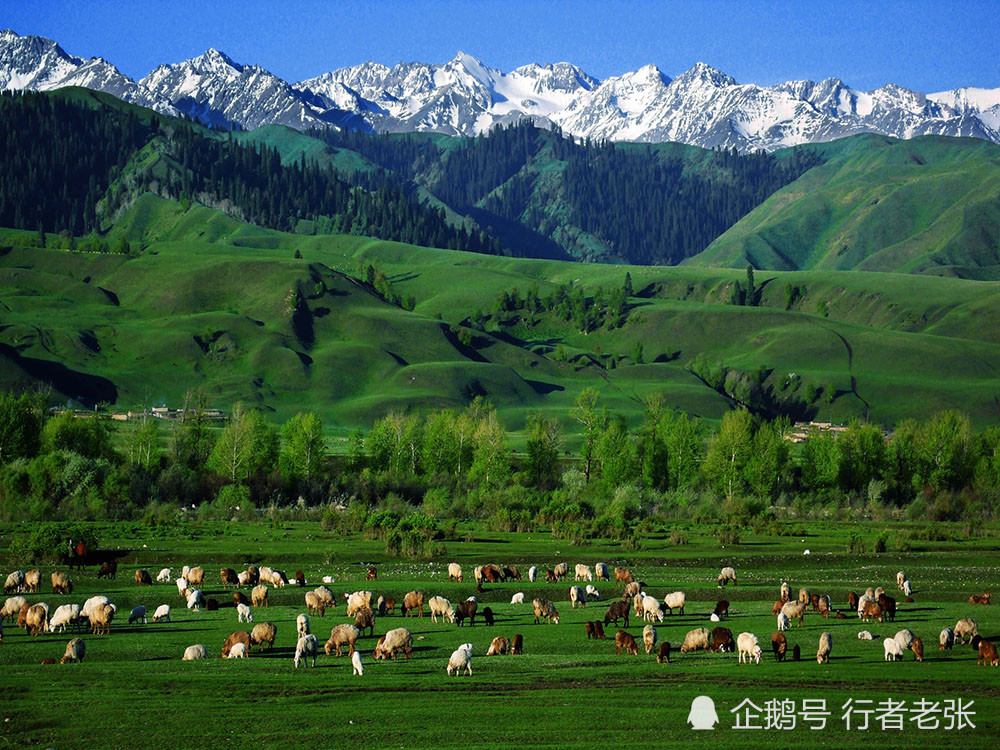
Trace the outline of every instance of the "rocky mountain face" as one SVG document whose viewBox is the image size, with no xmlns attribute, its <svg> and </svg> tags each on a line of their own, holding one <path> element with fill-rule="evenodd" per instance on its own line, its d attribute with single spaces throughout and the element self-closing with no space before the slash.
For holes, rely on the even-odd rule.
<svg viewBox="0 0 1000 750">
<path fill-rule="evenodd" d="M 600 81 L 570 63 L 528 64 L 505 74 L 462 52 L 445 64 L 403 63 L 390 67 L 370 61 L 291 84 L 259 66 L 239 64 L 215 49 L 181 63 L 162 65 L 136 83 L 99 57 L 87 61 L 68 55 L 52 40 L 0 31 L 0 87 L 46 90 L 74 84 L 108 92 L 125 100 L 169 114 L 184 113 L 211 125 L 249 129 L 273 122 L 295 128 L 332 127 L 395 132 L 427 131 L 471 137 L 502 123 L 528 119 L 584 138 L 647 142 L 677 141 L 704 147 L 732 147 L 741 151 L 770 150 L 808 142 L 823 142 L 867 131 L 902 138 L 928 134 L 976 137 L 1000 143 L 1000 89 L 963 88 L 926 95 L 890 83 L 871 92 L 854 90 L 835 77 L 819 81 L 793 81 L 769 87 L 741 83 L 702 62 L 672 80 L 652 65 Z"/>
</svg>

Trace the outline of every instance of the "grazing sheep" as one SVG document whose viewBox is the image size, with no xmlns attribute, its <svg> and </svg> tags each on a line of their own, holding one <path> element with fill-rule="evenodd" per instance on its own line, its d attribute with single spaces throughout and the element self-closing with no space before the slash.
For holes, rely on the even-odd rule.
<svg viewBox="0 0 1000 750">
<path fill-rule="evenodd" d="M 24 585 L 25 591 L 29 593 L 38 593 L 39 591 L 41 579 L 41 573 L 37 568 L 29 571 L 25 574 Z"/>
<path fill-rule="evenodd" d="M 325 616 L 325 603 L 315 591 L 307 592 L 304 596 L 307 612 L 311 614 L 317 614 L 322 617 Z"/>
<path fill-rule="evenodd" d="M 782 602 L 787 602 L 791 600 L 791 588 L 787 582 L 782 582 L 780 589 L 780 598 Z"/>
<path fill-rule="evenodd" d="M 874 637 L 870 631 L 863 630 L 858 633 L 858 640 L 873 640 Z"/>
<path fill-rule="evenodd" d="M 362 676 L 364 672 L 360 651 L 355 651 L 351 654 L 351 658 L 353 667 L 353 675 Z"/>
<path fill-rule="evenodd" d="M 144 569 L 137 569 L 135 572 L 134 577 L 136 585 L 140 586 L 147 585 L 152 586 L 152 578 L 149 572 Z"/>
<path fill-rule="evenodd" d="M 114 604 L 106 604 L 94 608 L 89 615 L 90 625 L 91 632 L 95 634 L 110 634 L 110 629 L 116 610 Z"/>
<path fill-rule="evenodd" d="M 456 580 L 454 581 L 463 582 L 463 574 L 461 565 L 454 563 L 449 563 L 448 568 L 448 577 L 449 581 Z"/>
<path fill-rule="evenodd" d="M 644 593 L 641 592 L 634 595 L 633 600 L 633 606 L 635 613 L 636 617 L 643 617 L 643 607 L 642 600 L 643 602 Z"/>
<path fill-rule="evenodd" d="M 257 645 L 259 650 L 262 651 L 265 643 L 268 644 L 269 649 L 272 649 L 276 636 L 276 627 L 271 621 L 255 624 L 250 634 L 250 646 Z"/>
<path fill-rule="evenodd" d="M 237 582 L 239 587 L 250 585 L 250 577 L 248 571 L 240 571 L 237 575 Z"/>
<path fill-rule="evenodd" d="M 239 586 L 239 578 L 237 572 L 231 568 L 222 568 L 220 571 L 220 578 L 222 587 L 232 586 L 235 587 Z"/>
<path fill-rule="evenodd" d="M 800 645 L 796 644 L 793 649 L 792 661 L 796 662 L 800 661 L 801 656 L 801 652 Z"/>
<path fill-rule="evenodd" d="M 585 629 L 588 640 L 592 638 L 596 638 L 595 632 L 594 623 L 589 621 L 585 623 Z"/>
<path fill-rule="evenodd" d="M 803 626 L 805 610 L 805 606 L 802 602 L 796 601 L 795 602 L 789 601 L 782 606 L 781 613 L 786 615 L 790 620 L 794 619 L 798 619 L 799 627 Z"/>
<path fill-rule="evenodd" d="M 156 579 L 157 582 L 165 582 L 169 583 L 172 579 L 171 572 L 171 568 L 162 568 L 159 572 Z"/>
<path fill-rule="evenodd" d="M 485 623 L 489 627 L 493 627 L 495 619 L 494 614 L 491 608 L 488 606 L 483 609 L 483 615 Z"/>
<path fill-rule="evenodd" d="M 643 596 L 641 600 L 642 606 L 642 614 L 643 620 L 651 622 L 655 619 L 658 622 L 663 622 L 664 614 L 659 602 L 655 597 L 649 596 Z"/>
<path fill-rule="evenodd" d="M 788 616 L 784 612 L 780 612 L 777 616 L 777 625 L 779 632 L 783 632 L 788 629 L 790 620 Z"/>
<path fill-rule="evenodd" d="M 501 636 L 497 636 L 492 641 L 486 655 L 504 655 L 509 653 L 510 647 L 510 643 L 508 639 Z"/>
<path fill-rule="evenodd" d="M 616 654 L 620 656 L 622 649 L 627 654 L 638 655 L 638 647 L 634 637 L 622 629 L 616 632 L 615 640 L 616 646 Z"/>
<path fill-rule="evenodd" d="M 253 622 L 253 615 L 250 607 L 244 604 L 239 604 L 236 606 L 238 618 L 238 622 L 245 622 L 249 623 Z"/>
<path fill-rule="evenodd" d="M 880 622 L 884 622 L 885 618 L 881 608 L 878 603 L 871 601 L 865 601 L 863 596 L 862 603 L 861 618 L 863 622 L 869 622 L 874 619 Z"/>
<path fill-rule="evenodd" d="M 709 650 L 713 652 L 730 652 L 736 649 L 733 639 L 732 632 L 727 628 L 720 626 L 713 629 L 712 634 L 712 641 Z"/>
<path fill-rule="evenodd" d="M 785 603 L 785 602 L 779 599 L 775 601 L 772 610 L 771 614 L 776 615 L 780 612 Z"/>
<path fill-rule="evenodd" d="M 727 566 L 722 568 L 717 580 L 717 586 L 721 587 L 726 585 L 731 581 L 735 584 L 737 584 L 737 578 L 736 573 L 733 567 Z"/>
<path fill-rule="evenodd" d="M 667 595 L 664 600 L 664 607 L 668 610 L 668 614 L 672 615 L 672 611 L 675 607 L 679 609 L 679 614 L 683 616 L 686 600 L 686 596 L 684 592 L 676 591 Z"/>
<path fill-rule="evenodd" d="M 682 654 L 698 650 L 708 650 L 710 633 L 706 628 L 697 628 L 688 632 L 681 647 Z"/>
<path fill-rule="evenodd" d="M 601 581 L 601 580 L 608 581 L 610 580 L 610 571 L 608 565 L 603 562 L 597 562 L 594 567 L 594 572 L 596 580 Z"/>
<path fill-rule="evenodd" d="M 891 661 L 902 660 L 903 654 L 902 648 L 898 642 L 892 638 L 885 638 L 883 642 L 885 661 Z"/>
<path fill-rule="evenodd" d="M 308 666 L 308 661 L 311 656 L 312 664 L 315 668 L 316 664 L 318 645 L 318 640 L 316 636 L 311 634 L 307 634 L 298 639 L 294 656 L 294 665 L 296 670 L 301 662 Z"/>
<path fill-rule="evenodd" d="M 423 590 L 415 590 L 407 593 L 404 598 L 403 607 L 402 612 L 404 616 L 410 616 L 413 610 L 417 610 L 417 616 L 423 618 L 424 597 L 425 597 Z"/>
<path fill-rule="evenodd" d="M 154 623 L 162 621 L 169 622 L 170 620 L 170 605 L 162 604 L 155 611 L 152 619 Z"/>
<path fill-rule="evenodd" d="M 518 592 L 512 596 L 510 604 L 524 604 L 524 592 Z"/>
<path fill-rule="evenodd" d="M 186 604 L 187 609 L 192 610 L 197 612 L 204 602 L 203 596 L 201 591 L 197 589 L 188 590 Z"/>
<path fill-rule="evenodd" d="M 198 566 L 190 569 L 183 577 L 188 581 L 190 588 L 199 587 L 204 585 L 204 571 L 202 567 Z"/>
<path fill-rule="evenodd" d="M 838 610 L 835 615 L 835 619 L 847 619 L 847 616 L 842 612 Z"/>
<path fill-rule="evenodd" d="M 958 638 L 963 645 L 967 637 L 971 638 L 978 634 L 978 624 L 976 620 L 972 618 L 964 618 L 957 622 L 954 629 L 954 638 Z"/>
<path fill-rule="evenodd" d="M 593 627 L 593 637 L 596 639 L 605 640 L 606 638 L 602 624 L 600 621 L 595 621 L 592 623 Z"/>
<path fill-rule="evenodd" d="M 493 583 L 500 582 L 503 578 L 503 573 L 499 566 L 495 564 L 488 564 L 481 567 L 480 583 L 484 582 Z"/>
<path fill-rule="evenodd" d="M 624 567 L 615 567 L 614 571 L 616 587 L 621 583 L 626 584 L 633 582 L 634 578 L 629 569 Z"/>
<path fill-rule="evenodd" d="M 269 605 L 268 587 L 262 584 L 261 584 L 254 587 L 251 592 L 251 599 L 253 607 L 268 607 Z"/>
<path fill-rule="evenodd" d="M 235 607 L 241 604 L 249 606 L 250 605 L 250 601 L 244 593 L 239 591 L 235 591 L 237 592 L 233 592 L 233 602 Z"/>
<path fill-rule="evenodd" d="M 809 606 L 811 602 L 811 596 L 809 590 L 805 588 L 801 588 L 798 594 L 797 601 L 801 603 L 806 606 Z"/>
<path fill-rule="evenodd" d="M 907 629 L 899 630 L 895 635 L 894 638 L 900 645 L 903 650 L 909 649 L 915 636 L 911 630 Z"/>
<path fill-rule="evenodd" d="M 593 581 L 593 573 L 591 567 L 584 564 L 575 564 L 575 580 L 579 581 L 583 580 L 588 581 Z"/>
<path fill-rule="evenodd" d="M 72 624 L 77 625 L 80 620 L 81 606 L 76 604 L 65 604 L 58 607 L 53 614 L 49 622 L 49 632 L 56 632 L 56 628 L 60 628 L 59 632 L 65 632 L 66 626 Z"/>
<path fill-rule="evenodd" d="M 9 598 L 5 601 L 4 605 L 0 610 L 0 619 L 4 619 L 15 620 L 22 606 L 28 603 L 24 596 L 14 596 Z"/>
<path fill-rule="evenodd" d="M 743 632 L 737 638 L 737 646 L 739 654 L 739 663 L 749 663 L 752 658 L 759 664 L 761 657 L 761 650 L 759 646 L 757 637 L 753 634 L 748 632 Z"/>
<path fill-rule="evenodd" d="M 102 606 L 110 604 L 110 601 L 107 596 L 97 595 L 86 600 L 81 610 L 81 616 L 85 618 L 89 618 L 92 612 Z"/>
<path fill-rule="evenodd" d="M 204 645 L 199 644 L 193 645 L 186 648 L 182 657 L 182 661 L 187 661 L 202 660 L 207 658 L 207 651 Z"/>
<path fill-rule="evenodd" d="M 141 620 L 143 624 L 147 624 L 147 612 L 146 607 L 142 605 L 138 605 L 131 610 L 128 622 L 129 625 L 133 624 Z"/>
<path fill-rule="evenodd" d="M 478 608 L 478 602 L 471 598 L 462 602 L 455 608 L 454 617 L 454 621 L 459 627 L 463 626 L 465 619 L 470 619 L 470 627 L 474 627 L 475 618 Z"/>
<path fill-rule="evenodd" d="M 98 572 L 97 577 L 99 579 L 103 578 L 116 579 L 118 563 L 114 560 L 102 562 Z"/>
<path fill-rule="evenodd" d="M 63 656 L 60 660 L 61 664 L 71 663 L 69 662 L 80 663 L 84 660 L 86 650 L 85 642 L 79 638 L 73 638 L 68 642 Z"/>
<path fill-rule="evenodd" d="M 455 615 L 454 610 L 449 600 L 440 596 L 433 596 L 428 601 L 428 606 L 430 611 L 432 622 L 438 622 L 437 617 L 441 616 L 443 622 L 455 623 Z"/>
<path fill-rule="evenodd" d="M 374 632 L 375 622 L 375 616 L 374 611 L 366 607 L 360 610 L 355 614 L 354 625 L 361 631 L 367 628 L 369 631 L 369 636 L 372 636 Z"/>
<path fill-rule="evenodd" d="M 1000 666 L 1000 660 L 996 646 L 991 642 L 984 639 L 979 641 L 978 648 L 978 654 L 977 665 L 991 666 L 995 667 Z"/>
<path fill-rule="evenodd" d="M 607 612 L 604 618 L 604 625 L 608 625 L 613 621 L 616 626 L 618 625 L 618 618 L 624 618 L 624 627 L 628 627 L 630 613 L 630 609 L 627 603 L 623 601 L 616 601 L 611 603 Z"/>
<path fill-rule="evenodd" d="M 306 585 L 306 580 L 303 571 L 297 570 L 295 573 L 294 578 L 296 586 L 303 587 Z"/>
<path fill-rule="evenodd" d="M 483 566 L 476 566 L 474 569 L 474 580 L 476 581 L 477 585 L 481 585 L 483 578 Z"/>
<path fill-rule="evenodd" d="M 771 637 L 772 649 L 776 661 L 780 662 L 784 660 L 787 652 L 787 640 L 784 634 L 780 632 L 774 632 Z"/>
<path fill-rule="evenodd" d="M 366 581 L 377 580 L 378 575 L 377 573 L 377 569 L 374 565 L 367 568 L 366 577 Z"/>
<path fill-rule="evenodd" d="M 510 655 L 519 655 L 523 654 L 523 636 L 516 633 L 512 641 Z M 601 638 L 604 639 L 603 630 L 601 633 Z"/>
<path fill-rule="evenodd" d="M 585 588 L 586 596 L 588 600 L 600 601 L 600 594 L 596 587 L 589 583 Z"/>
<path fill-rule="evenodd" d="M 374 653 L 375 660 L 381 659 L 385 660 L 390 658 L 394 659 L 397 653 L 402 652 L 407 660 L 412 656 L 412 634 L 405 628 L 397 628 L 387 632 L 383 638 L 376 647 Z"/>
<path fill-rule="evenodd" d="M 658 634 L 656 628 L 651 624 L 644 625 L 642 636 L 643 643 L 647 654 L 650 654 L 658 639 Z"/>
<path fill-rule="evenodd" d="M 902 590 L 903 588 L 904 581 L 906 581 L 907 577 L 903 570 L 897 571 L 896 577 L 897 585 L 898 589 Z"/>
<path fill-rule="evenodd" d="M 32 605 L 25 603 L 18 613 L 16 625 L 18 629 L 25 629 L 27 626 L 27 615 Z"/>
<path fill-rule="evenodd" d="M 717 602 L 712 613 L 720 618 L 724 616 L 728 618 L 729 612 L 729 604 L 730 604 L 728 600 L 721 600 Z"/>
<path fill-rule="evenodd" d="M 909 580 L 904 580 L 903 591 L 905 597 L 910 597 L 912 594 L 912 588 L 911 584 Z"/>
<path fill-rule="evenodd" d="M 462 670 L 466 670 L 468 675 L 472 676 L 471 661 L 471 652 L 465 648 L 461 647 L 454 651 L 449 659 L 446 671 L 449 676 L 461 674 Z"/>
<path fill-rule="evenodd" d="M 950 650 L 953 648 L 954 640 L 954 631 L 949 628 L 945 628 L 940 632 L 939 639 L 939 650 Z"/>
<path fill-rule="evenodd" d="M 623 595 L 623 599 L 632 598 L 641 593 L 641 584 L 636 581 L 630 581 L 625 587 Z"/>
<path fill-rule="evenodd" d="M 571 602 L 571 608 L 576 608 L 576 605 L 585 606 L 586 598 L 585 590 L 579 586 L 571 586 L 569 589 L 569 598 Z"/>
<path fill-rule="evenodd" d="M 248 653 L 247 644 L 242 642 L 238 642 L 233 644 L 226 658 L 232 659 L 241 658 L 248 658 Z"/>
<path fill-rule="evenodd" d="M 885 589 L 880 586 L 875 589 L 873 593 L 873 597 L 876 601 L 885 594 Z"/>
<path fill-rule="evenodd" d="M 24 590 L 25 572 L 17 570 L 10 573 L 7 578 L 3 590 L 5 594 L 15 593 Z"/>
<path fill-rule="evenodd" d="M 715 613 L 713 612 L 710 616 L 710 622 L 714 623 L 718 623 L 721 622 L 721 618 Z"/>
<path fill-rule="evenodd" d="M 657 656 L 657 663 L 669 663 L 670 649 L 670 645 L 668 641 L 664 641 L 660 643 Z"/>
<path fill-rule="evenodd" d="M 48 621 L 49 613 L 49 608 L 47 604 L 43 603 L 39 603 L 29 607 L 26 617 L 26 626 L 31 636 L 37 636 L 47 631 L 49 627 Z"/>
<path fill-rule="evenodd" d="M 974 594 L 968 598 L 968 603 L 971 604 L 990 605 L 991 593 L 987 593 L 985 594 Z"/>
<path fill-rule="evenodd" d="M 336 598 L 331 590 L 324 585 L 320 585 L 314 589 L 312 593 L 323 603 L 323 609 L 336 607 Z M 365 607 L 374 608 L 374 597 L 371 592 L 361 592 L 368 595 L 364 599 Z"/>
<path fill-rule="evenodd" d="M 823 632 L 820 637 L 817 655 L 817 662 L 821 664 L 828 663 L 829 661 L 829 655 L 832 649 L 832 635 L 828 632 Z"/>
<path fill-rule="evenodd" d="M 324 647 L 324 652 L 328 655 L 335 651 L 337 656 L 341 656 L 341 648 L 346 644 L 349 648 L 349 655 L 355 654 L 355 645 L 360 633 L 359 629 L 353 625 L 347 624 L 342 624 L 336 626 L 331 629 L 330 636 Z"/>
<path fill-rule="evenodd" d="M 528 570 L 528 576 L 529 582 L 536 582 L 538 573 L 538 569 L 536 565 L 531 565 Z"/>
<path fill-rule="evenodd" d="M 569 569 L 567 562 L 561 562 L 554 566 L 553 571 L 555 575 L 557 580 L 561 580 L 567 577 Z"/>
<path fill-rule="evenodd" d="M 916 636 L 912 640 L 910 648 L 914 654 L 916 662 L 923 662 L 924 654 L 922 639 Z"/>
<path fill-rule="evenodd" d="M 62 595 L 71 594 L 73 591 L 73 584 L 68 574 L 64 572 L 56 571 L 51 574 L 51 582 L 53 594 Z"/>
<path fill-rule="evenodd" d="M 852 610 L 858 610 L 859 606 L 859 595 L 855 592 L 851 591 L 848 595 L 847 601 L 849 606 Z"/>
<path fill-rule="evenodd" d="M 175 582 L 179 594 L 183 599 L 185 596 L 185 591 L 188 590 L 189 586 L 187 579 L 182 576 L 177 578 Z"/>
<path fill-rule="evenodd" d="M 543 599 L 533 599 L 534 623 L 538 624 L 539 620 L 543 618 L 549 623 L 559 624 L 559 617 L 558 612 L 550 600 Z"/>
<path fill-rule="evenodd" d="M 828 618 L 831 611 L 831 601 L 829 595 L 819 595 L 817 602 L 817 608 L 824 618 Z"/>
<path fill-rule="evenodd" d="M 503 566 L 501 580 L 505 581 L 510 580 L 516 580 L 520 582 L 522 578 L 517 566 L 511 565 Z"/>
</svg>

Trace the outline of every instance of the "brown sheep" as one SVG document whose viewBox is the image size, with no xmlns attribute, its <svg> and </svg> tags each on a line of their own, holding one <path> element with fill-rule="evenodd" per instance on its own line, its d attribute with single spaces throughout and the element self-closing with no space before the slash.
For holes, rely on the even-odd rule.
<svg viewBox="0 0 1000 750">
<path fill-rule="evenodd" d="M 627 654 L 638 655 L 638 647 L 634 637 L 630 634 L 623 630 L 618 630 L 615 637 L 616 649 L 616 654 L 620 655 L 623 648 Z"/>
<path fill-rule="evenodd" d="M 249 607 L 250 601 L 244 593 L 238 591 L 233 593 L 234 607 L 243 604 Z"/>
<path fill-rule="evenodd" d="M 910 648 L 913 652 L 917 662 L 922 662 L 923 660 L 924 652 L 922 640 L 917 636 L 915 636 L 910 644 Z"/>
<path fill-rule="evenodd" d="M 811 594 L 811 606 L 813 611 L 819 611 L 819 606 L 820 594 Z"/>
<path fill-rule="evenodd" d="M 341 656 L 341 648 L 345 645 L 349 646 L 349 656 L 353 656 L 355 649 L 355 645 L 360 633 L 357 627 L 349 624 L 343 624 L 332 627 L 330 637 L 324 647 L 326 655 L 330 655 L 334 650 L 337 656 Z"/>
<path fill-rule="evenodd" d="M 394 597 L 386 597 L 384 601 L 384 606 L 386 611 L 394 613 L 395 611 L 396 601 Z"/>
<path fill-rule="evenodd" d="M 779 599 L 775 601 L 774 605 L 773 605 L 771 614 L 776 615 L 780 612 L 785 602 Z"/>
<path fill-rule="evenodd" d="M 459 603 L 455 609 L 455 625 L 462 626 L 467 617 L 470 621 L 470 626 L 474 627 L 475 618 L 478 608 L 478 603 L 474 600 L 466 600 Z"/>
<path fill-rule="evenodd" d="M 968 598 L 968 603 L 970 604 L 990 605 L 991 593 L 987 593 L 985 594 L 974 594 Z"/>
<path fill-rule="evenodd" d="M 239 578 L 237 572 L 231 568 L 222 568 L 220 571 L 220 577 L 223 588 L 228 586 L 239 587 Z"/>
<path fill-rule="evenodd" d="M 486 625 L 489 627 L 493 627 L 495 622 L 495 617 L 493 612 L 491 608 L 488 606 L 483 609 L 482 613 Z"/>
<path fill-rule="evenodd" d="M 253 607 L 260 607 L 258 606 L 269 607 L 268 588 L 264 585 L 258 585 L 253 588 L 251 593 L 252 603 Z"/>
<path fill-rule="evenodd" d="M 809 606 L 811 600 L 811 596 L 809 590 L 805 588 L 801 588 L 798 594 L 797 601 L 805 606 Z"/>
<path fill-rule="evenodd" d="M 424 592 L 421 590 L 409 591 L 405 596 L 402 608 L 402 612 L 404 616 L 411 616 L 412 611 L 416 609 L 419 617 L 423 617 L 423 609 L 425 598 Z"/>
<path fill-rule="evenodd" d="M 877 620 L 879 622 L 884 622 L 884 617 L 881 608 L 877 602 L 870 601 L 865 603 L 862 612 L 862 621 L 867 622 L 873 619 Z"/>
<path fill-rule="evenodd" d="M 246 652 L 249 657 L 250 653 L 250 634 L 246 631 L 233 631 L 226 639 L 222 648 L 222 658 L 228 658 L 232 647 L 237 643 L 243 643 L 246 648 Z"/>
<path fill-rule="evenodd" d="M 784 660 L 787 649 L 787 640 L 785 634 L 779 631 L 780 632 L 773 632 L 771 637 L 772 649 L 776 661 L 780 662 Z"/>
<path fill-rule="evenodd" d="M 45 666 L 48 665 L 52 665 L 56 664 L 56 660 L 52 657 L 47 657 L 42 660 L 41 665 Z"/>
<path fill-rule="evenodd" d="M 849 606 L 853 611 L 857 611 L 859 601 L 860 597 L 856 592 L 851 591 L 848 595 L 847 601 Z"/>
<path fill-rule="evenodd" d="M 214 598 L 210 597 L 205 600 L 206 611 L 218 611 L 219 607 L 219 602 Z"/>
<path fill-rule="evenodd" d="M 31 593 L 38 593 L 39 591 L 41 579 L 41 572 L 37 569 L 29 570 L 25 575 L 25 579 L 24 584 L 26 592 Z"/>
<path fill-rule="evenodd" d="M 143 585 L 151 586 L 153 582 L 150 573 L 144 569 L 137 569 L 135 572 L 135 583 L 139 586 L 145 586 Z"/>
<path fill-rule="evenodd" d="M 257 567 L 253 565 L 248 565 L 246 572 L 246 583 L 251 587 L 257 586 L 260 580 L 259 571 Z"/>
<path fill-rule="evenodd" d="M 623 600 L 632 599 L 641 593 L 641 584 L 636 581 L 627 582 L 623 595 Z"/>
<path fill-rule="evenodd" d="M 26 614 L 26 626 L 28 631 L 31 636 L 36 636 L 40 635 L 46 631 L 48 626 L 48 607 L 43 604 L 35 604 L 30 607 Z"/>
<path fill-rule="evenodd" d="M 366 576 L 366 581 L 377 580 L 378 575 L 377 572 L 377 568 L 374 566 L 372 566 L 367 569 Z"/>
<path fill-rule="evenodd" d="M 659 648 L 657 658 L 657 663 L 669 663 L 670 649 L 670 645 L 668 641 L 664 641 L 659 644 Z"/>
<path fill-rule="evenodd" d="M 515 634 L 512 643 L 510 654 L 513 655 L 521 655 L 523 652 L 523 638 L 521 634 Z"/>
<path fill-rule="evenodd" d="M 545 573 L 545 579 L 547 583 L 556 583 L 557 579 L 554 570 L 548 569 Z"/>
<path fill-rule="evenodd" d="M 1000 666 L 1000 659 L 995 645 L 989 641 L 984 639 L 979 641 L 978 648 L 978 654 L 977 665 L 991 666 L 995 667 Z"/>
<path fill-rule="evenodd" d="M 712 642 L 708 650 L 714 652 L 731 652 L 735 650 L 735 645 L 731 631 L 727 628 L 719 626 L 713 629 L 712 634 Z"/>
<path fill-rule="evenodd" d="M 67 644 L 65 652 L 60 661 L 61 665 L 72 662 L 77 663 L 82 663 L 84 659 L 86 651 L 85 642 L 79 638 L 73 638 Z"/>
<path fill-rule="evenodd" d="M 71 594 L 73 591 L 73 584 L 68 574 L 64 572 L 53 572 L 51 575 L 51 581 L 53 594 Z"/>
<path fill-rule="evenodd" d="M 264 643 L 268 643 L 269 650 L 273 648 L 274 641 L 276 637 L 276 626 L 270 622 L 263 622 L 255 625 L 250 634 L 250 645 L 259 645 L 259 650 L 263 650 Z"/>
<path fill-rule="evenodd" d="M 538 624 L 540 619 L 544 619 L 550 624 L 554 622 L 558 626 L 560 618 L 557 610 L 550 600 L 543 599 L 533 599 L 534 624 Z"/>
<path fill-rule="evenodd" d="M 306 586 L 306 580 L 303 571 L 299 570 L 296 571 L 294 576 L 297 586 L 302 587 Z"/>
<path fill-rule="evenodd" d="M 595 632 L 594 623 L 589 621 L 585 623 L 585 629 L 588 640 L 596 637 Z"/>
<path fill-rule="evenodd" d="M 16 626 L 18 629 L 22 629 L 26 628 L 27 622 L 27 615 L 31 605 L 27 603 L 23 603 L 18 612 Z"/>
<path fill-rule="evenodd" d="M 626 584 L 633 582 L 634 579 L 629 569 L 624 567 L 616 567 L 614 570 L 616 588 L 620 584 Z"/>
<path fill-rule="evenodd" d="M 320 617 L 325 616 L 325 603 L 319 595 L 313 591 L 309 591 L 304 596 L 308 614 L 319 614 Z"/>
<path fill-rule="evenodd" d="M 354 625 L 360 632 L 367 628 L 369 629 L 369 636 L 373 636 L 375 624 L 375 616 L 373 611 L 369 608 L 365 607 L 358 611 L 355 615 Z"/>
<path fill-rule="evenodd" d="M 109 604 L 96 607 L 90 614 L 91 632 L 95 634 L 110 634 L 110 627 L 115 614 L 115 608 Z"/>
<path fill-rule="evenodd" d="M 836 613 L 835 618 L 838 619 L 847 619 L 847 617 L 843 612 L 838 610 Z"/>
<path fill-rule="evenodd" d="M 821 613 L 824 618 L 828 618 L 831 610 L 830 596 L 826 595 L 818 596 L 818 600 L 815 608 Z"/>
<path fill-rule="evenodd" d="M 521 581 L 522 577 L 516 566 L 511 565 L 503 567 L 502 572 L 502 580 L 514 580 Z"/>
<path fill-rule="evenodd" d="M 728 617 L 729 611 L 729 601 L 725 600 L 719 600 L 716 605 L 713 612 L 716 616 L 720 618 L 724 616 Z"/>
<path fill-rule="evenodd" d="M 594 621 L 593 626 L 594 624 L 595 639 L 605 640 L 606 638 L 602 624 L 600 621 Z"/>
<path fill-rule="evenodd" d="M 801 658 L 801 651 L 800 647 L 797 643 L 793 648 L 793 652 L 792 657 L 793 661 L 798 662 Z"/>
<path fill-rule="evenodd" d="M 624 623 L 624 627 L 628 628 L 630 613 L 630 608 L 627 602 L 623 601 L 616 601 L 611 603 L 604 619 L 604 625 L 609 625 L 613 620 L 616 627 L 618 624 L 618 619 L 623 617 Z"/>
<path fill-rule="evenodd" d="M 896 610 L 896 600 L 893 598 L 883 593 L 878 598 L 877 602 L 883 613 L 885 620 L 894 621 Z"/>
<path fill-rule="evenodd" d="M 202 588 L 204 584 L 204 571 L 202 567 L 198 566 L 190 569 L 188 573 L 185 577 L 188 582 L 190 588 Z"/>
<path fill-rule="evenodd" d="M 508 639 L 501 636 L 497 636 L 492 641 L 486 655 L 504 655 L 509 653 L 510 649 L 510 643 Z"/>
<path fill-rule="evenodd" d="M 499 566 L 493 564 L 489 564 L 482 567 L 481 574 L 481 581 L 489 583 L 499 583 L 502 579 L 502 572 Z"/>
<path fill-rule="evenodd" d="M 103 561 L 97 575 L 97 579 L 106 578 L 115 579 L 116 577 L 118 564 L 116 560 Z"/>
</svg>

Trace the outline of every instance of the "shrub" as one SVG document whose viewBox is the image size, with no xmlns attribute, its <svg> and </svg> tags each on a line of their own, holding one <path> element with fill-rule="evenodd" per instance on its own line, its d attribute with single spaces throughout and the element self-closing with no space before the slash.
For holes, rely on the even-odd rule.
<svg viewBox="0 0 1000 750">
<path fill-rule="evenodd" d="M 878 554 L 886 553 L 887 547 L 888 533 L 882 532 L 876 539 L 873 545 L 873 553 Z"/>
<path fill-rule="evenodd" d="M 856 532 L 852 532 L 848 545 L 848 552 L 852 554 L 864 554 L 865 550 L 865 546 L 864 541 L 860 533 Z"/>
<path fill-rule="evenodd" d="M 688 540 L 684 533 L 679 530 L 673 530 L 668 537 L 668 543 L 672 545 L 684 545 L 688 543 Z"/>
<path fill-rule="evenodd" d="M 9 553 L 12 560 L 32 564 L 65 562 L 68 558 L 70 540 L 75 544 L 82 540 L 89 551 L 97 550 L 97 539 L 90 529 L 81 526 L 53 523 L 41 523 L 30 531 L 16 535 L 10 544 Z"/>
</svg>

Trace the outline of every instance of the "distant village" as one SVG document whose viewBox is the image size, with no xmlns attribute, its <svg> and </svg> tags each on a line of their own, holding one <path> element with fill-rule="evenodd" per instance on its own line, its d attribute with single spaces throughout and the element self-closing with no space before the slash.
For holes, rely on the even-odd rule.
<svg viewBox="0 0 1000 750">
<path fill-rule="evenodd" d="M 145 418 L 153 418 L 171 421 L 183 419 L 186 414 L 194 415 L 200 413 L 201 419 L 221 421 L 227 417 L 223 410 L 211 408 L 199 410 L 193 409 L 171 409 L 166 406 L 155 406 L 147 410 L 138 410 L 103 412 L 98 410 L 72 409 L 73 416 L 80 419 L 92 417 L 96 414 L 107 417 L 114 421 L 125 422 L 141 420 Z M 67 411 L 67 407 L 53 407 L 50 411 L 54 413 Z"/>
</svg>

